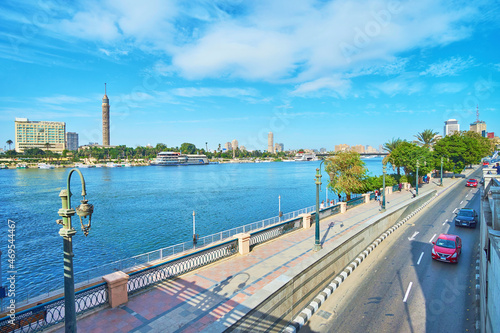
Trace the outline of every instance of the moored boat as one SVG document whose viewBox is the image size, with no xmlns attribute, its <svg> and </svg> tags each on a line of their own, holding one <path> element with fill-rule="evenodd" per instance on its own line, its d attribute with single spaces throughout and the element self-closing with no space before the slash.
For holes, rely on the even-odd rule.
<svg viewBox="0 0 500 333">
<path fill-rule="evenodd" d="M 179 166 L 192 165 L 208 165 L 209 163 L 207 156 L 202 154 L 182 154 L 179 152 L 160 152 L 157 156 L 156 160 L 150 164 L 152 165 L 163 166 L 176 166 L 181 165 Z"/>
</svg>

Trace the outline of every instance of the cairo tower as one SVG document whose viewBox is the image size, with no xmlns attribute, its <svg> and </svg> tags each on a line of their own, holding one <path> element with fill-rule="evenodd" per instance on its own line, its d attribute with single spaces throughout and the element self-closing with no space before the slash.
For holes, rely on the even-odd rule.
<svg viewBox="0 0 500 333">
<path fill-rule="evenodd" d="M 108 97 L 106 93 L 106 82 L 105 85 L 105 95 L 103 96 L 102 103 L 102 124 L 103 146 L 109 146 L 110 144 L 109 122 L 109 109 L 110 111 L 109 101 Z"/>
</svg>

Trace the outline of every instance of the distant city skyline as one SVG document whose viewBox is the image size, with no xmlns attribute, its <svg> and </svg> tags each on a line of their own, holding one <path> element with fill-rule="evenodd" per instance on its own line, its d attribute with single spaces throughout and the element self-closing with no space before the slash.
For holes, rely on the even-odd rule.
<svg viewBox="0 0 500 333">
<path fill-rule="evenodd" d="M 175 147 L 187 142 L 212 150 L 234 138 L 249 150 L 267 150 L 269 132 L 288 149 L 308 148 L 333 150 L 338 144 L 379 146 L 395 137 L 412 141 L 417 133 L 430 129 L 444 136 L 444 121 L 455 118 L 465 130 L 476 120 L 476 105 L 490 132 L 498 132 L 494 125 L 500 123 L 500 69 L 499 52 L 500 8 L 495 1 L 468 2 L 424 1 L 385 2 L 377 0 L 362 2 L 329 1 L 209 2 L 204 1 L 135 3 L 108 1 L 59 4 L 55 2 L 42 3 L 23 1 L 1 3 L 0 65 L 3 69 L 0 84 L 0 139 L 5 147 L 7 139 L 15 141 L 14 119 L 21 118 L 66 123 L 67 131 L 79 133 L 79 142 L 103 142 L 103 85 L 106 81 L 109 100 L 109 130 L 111 144 L 134 147 L 160 143 Z"/>
</svg>

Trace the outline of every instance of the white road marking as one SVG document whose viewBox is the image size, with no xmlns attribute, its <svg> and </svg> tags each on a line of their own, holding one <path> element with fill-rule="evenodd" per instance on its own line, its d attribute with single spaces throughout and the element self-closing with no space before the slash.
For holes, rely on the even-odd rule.
<svg viewBox="0 0 500 333">
<path fill-rule="evenodd" d="M 419 265 L 424 254 L 424 252 L 422 252 L 417 262 L 417 265 Z"/>
<path fill-rule="evenodd" d="M 407 239 L 410 241 L 414 240 L 416 235 L 420 233 L 419 232 L 415 232 L 410 239 L 410 237 Z"/>
<path fill-rule="evenodd" d="M 435 238 L 437 234 L 434 234 L 432 238 L 431 238 L 429 242 L 432 242 L 434 238 Z"/>
<path fill-rule="evenodd" d="M 460 204 L 463 204 L 463 201 L 461 201 Z"/>
<path fill-rule="evenodd" d="M 453 212 L 453 213 L 457 213 L 456 212 L 458 209 L 459 208 L 455 208 Z"/>
<path fill-rule="evenodd" d="M 406 302 L 410 291 L 412 286 L 412 282 L 410 282 L 408 288 L 404 297 L 403 302 Z"/>
<path fill-rule="evenodd" d="M 443 224 L 444 226 L 448 221 L 448 220 L 447 218 Z"/>
</svg>

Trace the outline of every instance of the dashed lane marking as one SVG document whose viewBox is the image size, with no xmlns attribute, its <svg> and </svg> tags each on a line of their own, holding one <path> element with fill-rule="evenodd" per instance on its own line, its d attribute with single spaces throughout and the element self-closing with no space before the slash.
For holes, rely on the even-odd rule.
<svg viewBox="0 0 500 333">
<path fill-rule="evenodd" d="M 434 238 L 435 238 L 437 234 L 434 234 L 432 238 L 431 238 L 429 242 L 432 242 Z"/>
<path fill-rule="evenodd" d="M 403 302 L 406 302 L 410 292 L 412 286 L 412 282 L 410 282 L 407 290 L 404 297 Z"/>
<path fill-rule="evenodd" d="M 445 225 L 448 221 L 448 219 L 446 219 L 442 225 Z"/>
<path fill-rule="evenodd" d="M 417 265 L 419 265 L 424 254 L 424 252 L 422 252 L 417 262 Z"/>
</svg>

